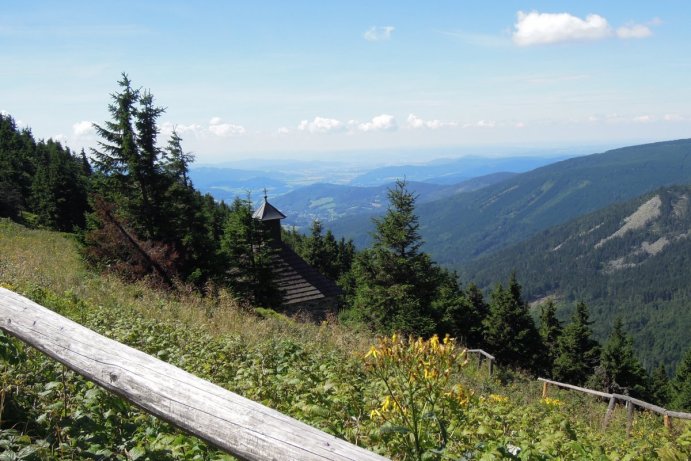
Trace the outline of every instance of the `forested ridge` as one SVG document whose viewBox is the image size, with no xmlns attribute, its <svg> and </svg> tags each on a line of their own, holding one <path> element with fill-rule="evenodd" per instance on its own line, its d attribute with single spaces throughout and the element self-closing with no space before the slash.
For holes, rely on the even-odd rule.
<svg viewBox="0 0 691 461">
<path fill-rule="evenodd" d="M 633 337 L 635 346 L 646 367 L 651 370 L 660 362 L 672 370 L 690 344 L 688 332 L 691 327 L 690 292 L 691 268 L 691 210 L 689 206 L 691 186 L 674 186 L 660 189 L 633 200 L 617 204 L 545 231 L 533 238 L 467 265 L 462 277 L 474 280 L 482 287 L 489 288 L 496 277 L 507 277 L 513 270 L 520 274 L 526 298 L 531 301 L 553 297 L 560 306 L 559 317 L 565 321 L 570 305 L 577 300 L 583 300 L 590 306 L 595 336 L 602 340 L 612 331 L 615 318 L 620 318 Z"/>
</svg>

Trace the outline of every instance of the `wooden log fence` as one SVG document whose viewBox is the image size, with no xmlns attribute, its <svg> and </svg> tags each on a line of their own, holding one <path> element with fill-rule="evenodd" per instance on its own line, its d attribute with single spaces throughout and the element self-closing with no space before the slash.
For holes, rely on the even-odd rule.
<svg viewBox="0 0 691 461">
<path fill-rule="evenodd" d="M 254 461 L 273 460 L 350 460 L 379 461 L 385 458 L 323 432 L 274 410 L 240 396 L 135 349 L 105 337 L 11 291 L 0 287 L 0 329 L 32 346 L 97 384 L 156 416 L 242 460 Z"/>
<path fill-rule="evenodd" d="M 477 354 L 478 358 L 478 368 L 481 364 L 484 356 L 488 361 L 488 370 L 489 376 L 493 375 L 494 366 L 495 358 L 494 356 L 481 349 L 469 349 L 465 352 L 470 353 Z"/>
<path fill-rule="evenodd" d="M 627 434 L 630 435 L 633 421 L 633 407 L 636 406 L 662 415 L 665 427 L 671 429 L 672 418 L 691 420 L 691 413 L 672 411 L 656 405 L 625 395 L 613 393 L 607 393 L 542 378 L 537 379 L 543 383 L 542 398 L 546 398 L 548 391 L 548 385 L 553 385 L 562 388 L 573 390 L 603 398 L 610 399 L 603 422 L 603 427 L 606 428 L 610 421 L 613 410 L 617 400 L 625 402 L 627 413 Z"/>
</svg>

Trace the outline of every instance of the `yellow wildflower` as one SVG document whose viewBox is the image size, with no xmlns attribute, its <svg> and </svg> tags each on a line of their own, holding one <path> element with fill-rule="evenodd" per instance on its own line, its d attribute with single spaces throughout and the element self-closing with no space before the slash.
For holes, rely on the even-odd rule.
<svg viewBox="0 0 691 461">
<path fill-rule="evenodd" d="M 378 351 L 374 345 L 370 347 L 370 349 L 365 356 L 365 358 L 367 358 L 371 356 L 376 359 L 378 355 Z"/>
</svg>

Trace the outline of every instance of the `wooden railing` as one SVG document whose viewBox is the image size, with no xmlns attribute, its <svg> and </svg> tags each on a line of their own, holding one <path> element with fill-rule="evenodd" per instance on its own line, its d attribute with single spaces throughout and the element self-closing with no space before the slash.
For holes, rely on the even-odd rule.
<svg viewBox="0 0 691 461">
<path fill-rule="evenodd" d="M 90 380 L 156 416 L 242 460 L 384 460 L 385 458 L 330 435 L 264 406 L 240 396 L 142 352 L 98 334 L 9 290 L 0 288 L 0 329 L 34 347 Z"/>
<path fill-rule="evenodd" d="M 633 421 L 633 407 L 637 406 L 656 413 L 663 415 L 664 424 L 666 428 L 671 428 L 671 418 L 675 418 L 691 420 L 691 413 L 687 413 L 668 410 L 659 406 L 642 401 L 629 396 L 619 394 L 602 392 L 573 385 L 550 380 L 542 378 L 537 379 L 543 383 L 542 397 L 546 399 L 548 390 L 548 385 L 552 385 L 563 388 L 569 389 L 603 398 L 610 399 L 603 422 L 603 427 L 607 427 L 611 418 L 612 413 L 617 400 L 625 402 L 627 411 L 627 434 L 630 435 Z"/>
<path fill-rule="evenodd" d="M 481 349 L 469 349 L 465 352 L 477 354 L 478 358 L 478 368 L 481 364 L 484 356 L 488 361 L 488 370 L 489 376 L 492 376 L 494 367 L 495 357 L 492 355 Z"/>
</svg>

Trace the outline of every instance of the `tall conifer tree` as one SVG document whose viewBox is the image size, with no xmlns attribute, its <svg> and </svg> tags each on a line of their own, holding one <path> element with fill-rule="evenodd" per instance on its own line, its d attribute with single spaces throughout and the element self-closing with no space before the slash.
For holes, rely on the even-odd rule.
<svg viewBox="0 0 691 461">
<path fill-rule="evenodd" d="M 592 337 L 591 323 L 587 306 L 584 302 L 579 302 L 569 324 L 565 326 L 558 342 L 558 355 L 554 361 L 553 376 L 560 381 L 572 384 L 584 384 L 593 373 L 599 361 L 600 346 Z"/>
</svg>

